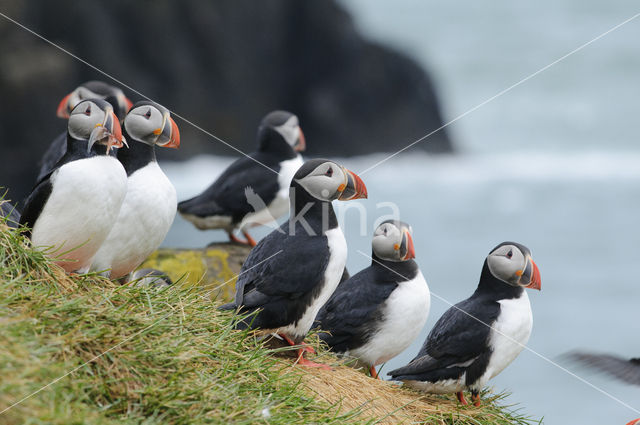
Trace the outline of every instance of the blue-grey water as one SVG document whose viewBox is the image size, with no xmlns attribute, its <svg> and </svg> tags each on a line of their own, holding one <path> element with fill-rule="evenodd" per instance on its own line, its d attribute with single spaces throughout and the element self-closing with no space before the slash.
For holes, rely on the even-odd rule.
<svg viewBox="0 0 640 425">
<path fill-rule="evenodd" d="M 418 261 L 434 294 L 454 303 L 473 292 L 485 256 L 492 247 L 503 240 L 516 240 L 531 248 L 542 275 L 542 292 L 530 292 L 535 324 L 528 346 L 539 355 L 526 351 L 490 384 L 496 391 L 512 391 L 509 402 L 518 403 L 525 413 L 544 420 L 547 425 L 579 424 L 584 425 L 623 424 L 639 415 L 541 357 L 554 361 L 640 412 L 640 388 L 624 385 L 564 362 L 559 355 L 576 348 L 617 353 L 628 357 L 640 355 L 638 311 L 640 243 L 640 119 L 640 17 L 453 124 L 450 128 L 461 154 L 435 158 L 413 150 L 361 175 L 371 196 L 365 201 L 355 201 L 365 209 L 367 235 L 360 235 L 359 212 L 354 208 L 345 212 L 342 226 L 349 244 L 349 268 L 352 273 L 368 265 L 369 260 L 357 251 L 370 252 L 370 237 L 375 219 L 392 211 L 385 201 L 398 205 L 402 219 L 412 224 Z M 357 25 L 370 37 L 407 52 L 432 70 L 447 119 L 452 119 L 640 11 L 637 2 L 621 1 L 489 2 L 466 0 L 457 2 L 354 0 L 342 2 L 354 13 Z M 231 160 L 204 155 L 184 164 L 162 163 L 182 200 L 203 190 Z M 211 241 L 226 239 L 223 232 L 199 232 L 178 217 L 164 244 L 170 246 L 200 247 Z M 419 341 L 384 367 L 386 371 L 405 363 L 417 352 L 424 336 L 449 305 L 434 295 L 430 317 Z M 359 173 L 385 156 L 373 155 L 343 160 L 346 166 Z M 350 203 L 336 203 L 338 209 Z M 265 229 L 253 233 L 264 235 Z"/>
</svg>

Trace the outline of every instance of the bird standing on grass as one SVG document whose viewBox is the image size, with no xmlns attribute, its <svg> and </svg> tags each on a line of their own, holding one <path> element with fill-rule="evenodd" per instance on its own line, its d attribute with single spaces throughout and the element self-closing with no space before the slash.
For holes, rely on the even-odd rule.
<svg viewBox="0 0 640 425">
<path fill-rule="evenodd" d="M 457 393 L 458 400 L 463 404 L 467 404 L 463 394 L 463 389 L 470 389 L 475 406 L 480 406 L 479 393 L 486 383 L 512 362 L 523 349 L 529 338 L 532 328 L 532 312 L 525 288 L 541 289 L 540 271 L 532 259 L 529 249 L 522 245 L 512 242 L 504 242 L 493 249 L 484 262 L 478 287 L 471 297 L 447 310 L 434 326 L 417 356 L 407 365 L 389 372 L 394 380 L 404 381 L 406 385 L 431 393 Z"/>
<path fill-rule="evenodd" d="M 321 309 L 315 323 L 324 331 L 319 334 L 320 338 L 328 344 L 332 351 L 355 357 L 368 366 L 372 377 L 378 378 L 375 366 L 386 362 L 406 349 L 419 334 L 427 319 L 430 307 L 430 293 L 426 282 L 414 259 L 415 254 L 410 225 L 402 222 L 389 220 L 380 224 L 376 230 L 372 241 L 373 251 L 371 265 L 340 284 L 329 300 Z"/>
<path fill-rule="evenodd" d="M 132 103 L 119 88 L 100 81 L 89 81 L 82 84 L 64 97 L 60 102 L 57 109 L 57 116 L 61 118 L 68 119 L 71 112 L 78 103 L 87 99 L 101 99 L 110 103 L 118 119 L 122 120 L 131 107 Z M 57 163 L 65 154 L 67 145 L 66 140 L 66 134 L 64 132 L 50 143 L 47 150 L 40 161 L 40 171 L 37 180 L 38 181 L 51 172 Z"/>
<path fill-rule="evenodd" d="M 115 222 L 127 190 L 126 172 L 118 160 L 109 154 L 112 147 L 121 147 L 123 142 L 120 124 L 109 103 L 98 98 L 79 102 L 71 113 L 68 124 L 66 153 L 53 170 L 38 183 L 26 200 L 20 222 L 32 229 L 27 233 L 34 247 L 43 250 L 68 272 L 76 271 L 80 273 L 88 271 L 92 259 L 106 238 Z"/>
<path fill-rule="evenodd" d="M 123 165 L 127 175 L 127 191 L 115 223 L 106 240 L 97 253 L 91 265 L 91 270 L 103 272 L 113 280 L 126 276 L 141 264 L 162 243 L 175 217 L 177 201 L 175 188 L 160 168 L 156 160 L 155 147 L 179 148 L 180 137 L 178 128 L 167 109 L 153 102 L 143 101 L 135 104 L 123 121 L 124 135 L 130 147 L 118 150 L 118 159 Z"/>
<path fill-rule="evenodd" d="M 258 150 L 237 160 L 228 167 L 217 180 L 198 196 L 179 203 L 178 208 L 181 215 L 200 229 L 225 229 L 231 241 L 255 246 L 256 242 L 247 231 L 250 227 L 270 223 L 287 213 L 289 208 L 289 190 L 291 179 L 303 162 L 300 152 L 305 150 L 305 139 L 297 118 L 294 114 L 284 111 L 273 111 L 264 117 L 258 129 Z M 233 234 L 238 228 L 247 240 L 241 240 Z"/>
<path fill-rule="evenodd" d="M 248 256 L 238 277 L 234 302 L 221 307 L 223 309 L 238 309 L 240 313 L 255 313 L 237 324 L 239 328 L 261 329 L 267 333 L 276 333 L 292 346 L 300 344 L 307 334 L 320 308 L 329 298 L 337 286 L 344 271 L 347 255 L 346 242 L 331 204 L 332 200 L 350 200 L 367 197 L 366 187 L 358 176 L 335 162 L 321 159 L 306 161 L 295 174 L 291 183 L 291 213 L 288 221 L 261 240 Z M 298 349 L 298 363 L 309 366 L 327 367 L 310 361 L 303 357 L 304 351 L 313 351 L 308 347 Z"/>
</svg>

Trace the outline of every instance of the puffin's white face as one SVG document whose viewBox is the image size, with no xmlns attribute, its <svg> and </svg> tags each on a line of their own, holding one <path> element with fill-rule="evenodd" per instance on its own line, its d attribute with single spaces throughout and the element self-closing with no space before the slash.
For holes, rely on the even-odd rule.
<svg viewBox="0 0 640 425">
<path fill-rule="evenodd" d="M 328 161 L 319 165 L 311 172 L 297 181 L 305 190 L 315 198 L 327 201 L 332 201 L 338 198 L 346 186 L 348 179 L 344 170 L 341 166 L 333 162 Z"/>
<path fill-rule="evenodd" d="M 71 112 L 68 122 L 68 132 L 71 137 L 77 140 L 88 140 L 87 148 L 87 152 L 91 151 L 92 146 L 96 143 L 107 145 L 107 155 L 112 146 L 118 147 L 122 147 L 124 142 L 119 122 L 113 111 L 112 107 L 108 102 L 97 99 L 81 101 Z"/>
<path fill-rule="evenodd" d="M 168 111 L 164 113 L 151 104 L 142 104 L 131 109 L 124 120 L 124 126 L 130 138 L 146 144 L 177 148 L 179 145 L 179 134 L 178 129 L 175 123 L 171 118 Z"/>
<path fill-rule="evenodd" d="M 304 135 L 299 125 L 299 121 L 297 116 L 293 115 L 283 124 L 277 127 L 273 127 L 285 140 L 295 151 L 304 151 L 305 147 L 305 140 Z"/>
<path fill-rule="evenodd" d="M 536 289 L 540 289 L 540 274 L 538 268 L 531 258 L 528 252 L 523 252 L 518 246 L 509 244 L 503 244 L 490 253 L 487 259 L 487 264 L 492 275 L 510 285 L 515 286 L 529 287 Z"/>
<path fill-rule="evenodd" d="M 373 250 L 376 256 L 382 259 L 392 261 L 404 261 L 415 258 L 415 252 L 411 234 L 411 227 L 402 222 L 392 221 L 387 221 L 380 224 L 374 233 L 372 244 Z"/>
<path fill-rule="evenodd" d="M 80 140 L 88 140 L 91 134 L 95 128 L 101 126 L 106 120 L 106 115 L 108 112 L 103 109 L 91 100 L 87 100 L 77 105 L 72 111 L 68 121 L 68 130 L 70 135 L 74 138 Z"/>
</svg>

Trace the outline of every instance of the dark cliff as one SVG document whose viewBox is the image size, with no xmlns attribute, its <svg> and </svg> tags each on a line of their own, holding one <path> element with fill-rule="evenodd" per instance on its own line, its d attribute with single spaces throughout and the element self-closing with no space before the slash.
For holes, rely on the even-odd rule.
<svg viewBox="0 0 640 425">
<path fill-rule="evenodd" d="M 316 0 L 305 1 L 279 0 L 260 2 L 245 0 L 221 0 L 213 2 L 190 0 L 177 2 L 163 1 L 28 1 L 9 0 L 0 3 L 2 12 L 245 152 L 253 150 L 256 125 L 265 113 L 276 108 L 288 109 L 299 115 L 308 143 L 307 155 L 344 156 L 380 151 L 395 151 L 443 124 L 435 93 L 429 75 L 411 59 L 388 48 L 363 39 L 356 30 L 350 16 L 334 1 Z M 89 67 L 58 50 L 0 16 L 0 186 L 10 187 L 9 198 L 18 199 L 29 192 L 36 174 L 36 164 L 49 141 L 65 129 L 65 123 L 54 115 L 60 98 L 84 80 L 99 79 L 116 84 Z M 198 153 L 233 155 L 237 153 L 177 118 L 183 141 L 180 151 L 163 152 L 164 158 L 183 159 Z M 440 131 L 415 148 L 436 152 L 449 152 L 452 148 L 446 132 Z M 124 91 L 134 101 L 141 97 L 123 87 Z"/>
</svg>

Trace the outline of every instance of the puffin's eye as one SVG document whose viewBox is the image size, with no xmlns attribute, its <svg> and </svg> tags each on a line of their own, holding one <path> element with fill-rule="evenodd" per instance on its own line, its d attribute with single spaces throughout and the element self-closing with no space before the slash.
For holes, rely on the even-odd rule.
<svg viewBox="0 0 640 425">
<path fill-rule="evenodd" d="M 506 255 L 507 258 L 511 259 L 513 255 L 513 253 L 511 249 Z"/>
<path fill-rule="evenodd" d="M 86 116 L 90 116 L 91 114 L 91 104 L 88 104 L 86 110 L 85 109 L 84 113 Z"/>
<path fill-rule="evenodd" d="M 332 167 L 329 167 L 325 174 L 326 176 L 331 177 L 332 177 L 333 173 L 333 171 Z"/>
<path fill-rule="evenodd" d="M 144 116 L 147 120 L 148 119 L 151 117 L 151 109 L 149 108 L 145 114 Z"/>
<path fill-rule="evenodd" d="M 384 234 L 387 235 L 387 228 L 386 226 L 383 230 Z"/>
</svg>

